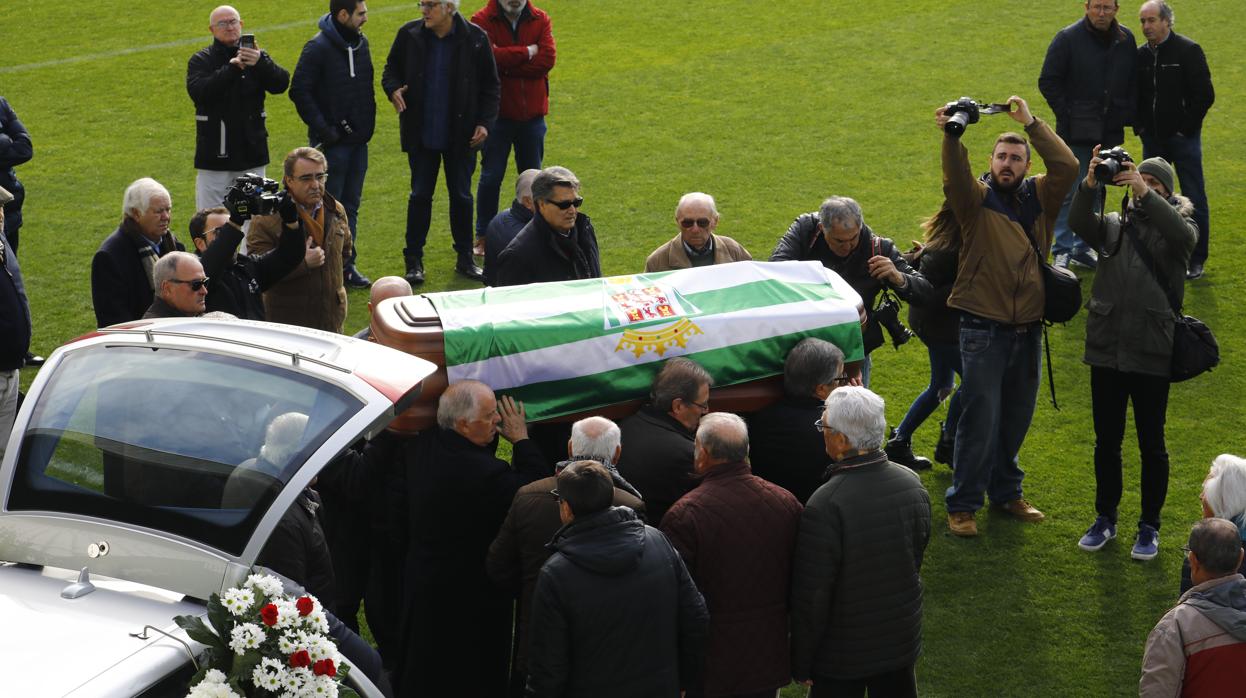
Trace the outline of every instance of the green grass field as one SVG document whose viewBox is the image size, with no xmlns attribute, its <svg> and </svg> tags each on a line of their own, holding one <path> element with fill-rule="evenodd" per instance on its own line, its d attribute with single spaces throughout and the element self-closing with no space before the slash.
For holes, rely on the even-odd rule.
<svg viewBox="0 0 1246 698">
<path fill-rule="evenodd" d="M 1046 47 L 1055 31 L 1080 17 L 1082 3 L 1008 0 L 913 0 L 903 3 L 790 2 L 545 0 L 558 39 L 558 64 L 554 70 L 545 163 L 569 166 L 584 182 L 585 210 L 595 221 L 607 275 L 638 271 L 647 253 L 675 233 L 672 210 L 681 193 L 700 189 L 718 197 L 721 228 L 763 259 L 794 217 L 835 193 L 857 198 L 874 230 L 906 246 L 942 198 L 934 108 L 963 94 L 995 102 L 1019 93 L 1043 119 L 1051 116 L 1035 85 Z M 1187 286 L 1187 308 L 1217 331 L 1225 361 L 1220 370 L 1172 389 L 1168 431 L 1172 475 L 1160 556 L 1145 565 L 1128 559 L 1132 521 L 1138 510 L 1136 443 L 1126 435 L 1126 490 L 1121 512 L 1121 539 L 1094 555 L 1074 546 L 1094 514 L 1088 369 L 1080 362 L 1085 314 L 1050 333 L 1061 410 L 1051 409 L 1044 384 L 1022 459 L 1028 496 L 1049 515 L 1042 525 L 1026 525 L 983 512 L 979 539 L 961 540 L 946 535 L 942 494 L 951 477 L 942 465 L 922 477 L 933 496 L 936 527 L 926 558 L 925 654 L 917 669 L 921 692 L 928 696 L 1123 695 L 1135 692 L 1145 634 L 1176 597 L 1183 536 L 1199 511 L 1196 495 L 1211 458 L 1224 451 L 1243 451 L 1242 313 L 1233 310 L 1244 291 L 1231 252 L 1243 241 L 1245 145 L 1232 125 L 1243 121 L 1246 51 L 1240 42 L 1239 0 L 1176 0 L 1177 30 L 1197 39 L 1207 52 L 1218 95 L 1203 134 L 1213 231 L 1207 277 Z M 153 176 L 170 188 L 179 238 L 193 209 L 193 108 L 184 88 L 186 60 L 209 39 L 206 19 L 215 2 L 67 1 L 26 4 L 0 26 L 0 88 L 33 134 L 36 157 L 18 171 L 28 190 L 20 255 L 35 318 L 34 348 L 41 354 L 94 327 L 89 290 L 90 255 L 119 222 L 122 191 L 136 177 Z M 370 277 L 400 273 L 408 173 L 398 142 L 396 117 L 382 95 L 360 221 L 359 265 Z M 240 5 L 247 31 L 289 70 L 328 3 L 301 0 Z M 926 356 L 918 341 L 896 352 L 886 347 L 875 352 L 874 389 L 887 399 L 889 420 L 895 424 L 927 381 Z M 438 194 L 427 259 L 429 292 L 468 287 L 453 275 L 443 187 Z M 418 15 L 418 4 L 375 1 L 367 27 L 378 74 L 398 25 Z M 269 97 L 270 148 L 275 161 L 305 140 L 305 130 L 287 96 Z M 964 136 L 975 162 L 986 168 L 990 142 L 1014 122 L 988 117 Z M 350 332 L 366 324 L 365 292 L 351 292 Z M 916 437 L 919 452 L 929 453 L 937 436 L 933 420 Z M 1136 32 L 1138 0 L 1126 1 L 1119 17 Z M 1130 136 L 1125 147 L 1140 157 L 1141 145 Z M 468 15 L 483 3 L 467 1 Z"/>
</svg>

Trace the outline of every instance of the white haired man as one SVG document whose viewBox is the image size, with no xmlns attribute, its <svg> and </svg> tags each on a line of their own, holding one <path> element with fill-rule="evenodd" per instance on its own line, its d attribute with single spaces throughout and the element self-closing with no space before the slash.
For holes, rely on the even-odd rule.
<svg viewBox="0 0 1246 698">
<path fill-rule="evenodd" d="M 751 255 L 744 247 L 730 237 L 717 235 L 716 231 L 720 217 L 713 196 L 702 192 L 692 192 L 681 196 L 675 211 L 675 220 L 680 230 L 676 236 L 653 251 L 646 260 L 645 272 L 656 272 L 752 260 Z"/>
<path fill-rule="evenodd" d="M 170 233 L 171 198 L 167 189 L 153 178 L 142 178 L 130 184 L 123 196 L 123 220 L 116 230 L 102 242 L 92 261 L 91 279 L 92 299 L 98 327 L 104 327 L 141 318 L 155 298 L 154 270 L 157 259 L 172 251 L 184 251 L 185 247 Z"/>
<path fill-rule="evenodd" d="M 828 455 L 834 463 L 827 472 L 827 481 L 811 496 L 802 515 L 793 566 L 791 610 L 792 675 L 798 681 L 811 687 L 810 698 L 841 695 L 917 696 L 914 668 L 921 649 L 922 586 L 919 574 L 931 527 L 931 500 L 914 471 L 888 461 L 883 447 L 887 428 L 883 399 L 865 388 L 844 385 L 827 396 L 823 417 L 813 425 L 822 432 Z"/>
</svg>

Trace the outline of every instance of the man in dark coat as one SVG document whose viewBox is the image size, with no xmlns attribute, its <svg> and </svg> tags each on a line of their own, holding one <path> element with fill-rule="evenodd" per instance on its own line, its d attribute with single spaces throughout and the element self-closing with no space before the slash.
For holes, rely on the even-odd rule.
<svg viewBox="0 0 1246 698">
<path fill-rule="evenodd" d="M 751 474 L 747 459 L 749 451 L 748 431 L 743 419 L 731 413 L 713 413 L 702 418 L 696 435 L 694 465 L 703 482 L 677 502 L 665 515 L 661 528 L 681 556 L 697 586 L 706 599 L 710 617 L 709 644 L 701 683 L 688 688 L 688 697 L 774 698 L 776 691 L 789 683 L 788 600 L 791 565 L 802 506 L 790 492 Z"/>
<path fill-rule="evenodd" d="M 591 220 L 580 211 L 584 199 L 579 195 L 580 181 L 568 168 L 555 166 L 543 170 L 534 178 L 531 190 L 536 214 L 499 255 L 497 265 L 496 286 L 507 286 L 541 282 L 564 281 L 601 277 L 601 269 L 597 239 Z"/>
<path fill-rule="evenodd" d="M 836 388 L 847 383 L 849 378 L 844 374 L 842 350 L 830 342 L 812 337 L 801 340 L 788 354 L 785 361 L 783 381 L 784 395 L 781 400 L 754 414 L 749 420 L 750 451 L 749 458 L 753 474 L 787 489 L 803 504 L 823 482 L 823 476 L 829 462 L 822 437 L 812 426 L 821 415 L 825 398 Z"/>
<path fill-rule="evenodd" d="M 5 98 L 0 95 L 0 186 L 9 192 L 8 201 L 3 206 L 3 224 L 0 228 L 0 233 L 6 235 L 10 252 L 16 254 L 19 242 L 19 231 L 22 224 L 22 208 L 25 197 L 25 189 L 16 174 L 14 168 L 33 159 L 33 146 L 29 133 Z"/>
<path fill-rule="evenodd" d="M 459 15 L 460 0 L 435 0 L 421 4 L 423 18 L 402 25 L 388 55 L 382 78 L 383 89 L 399 115 L 401 145 L 408 158 L 411 180 L 404 254 L 407 281 L 414 286 L 424 282 L 423 252 L 431 220 L 432 199 L 442 162 L 449 196 L 450 224 L 458 274 L 483 281 L 482 271 L 473 263 L 473 200 L 470 181 L 475 168 L 475 150 L 483 145 L 498 116 L 500 85 L 491 45 L 485 32 Z"/>
<path fill-rule="evenodd" d="M 1202 165 L 1201 127 L 1205 116 L 1216 100 L 1206 56 L 1198 43 L 1172 31 L 1174 12 L 1165 0 L 1149 0 L 1141 6 L 1139 13 L 1146 44 L 1138 48 L 1138 104 L 1134 130 L 1141 137 L 1144 158 L 1162 157 L 1175 165 L 1181 191 L 1193 204 L 1195 221 L 1199 229 L 1198 243 L 1189 261 L 1187 279 L 1200 279 L 1208 255 L 1209 211 Z"/>
<path fill-rule="evenodd" d="M 516 180 L 515 197 L 509 209 L 498 213 L 488 224 L 483 236 L 484 250 L 484 273 L 486 285 L 497 286 L 497 274 L 498 256 L 532 219 L 536 208 L 532 198 L 532 182 L 541 170 L 529 169 L 521 173 Z"/>
<path fill-rule="evenodd" d="M 914 667 L 921 650 L 922 584 L 919 573 L 930 533 L 931 501 L 915 472 L 888 461 L 882 448 L 887 427 L 883 400 L 867 389 L 848 385 L 831 393 L 818 427 L 822 430 L 828 455 L 835 462 L 828 470 L 828 481 L 814 493 L 803 512 L 796 547 L 791 596 L 792 675 L 797 681 L 812 686 L 811 698 L 845 695 L 917 696 Z"/>
<path fill-rule="evenodd" d="M 556 478 L 552 476 L 531 483 L 519 489 L 497 536 L 490 546 L 486 563 L 488 574 L 498 586 L 518 595 L 519 601 L 509 695 L 522 696 L 526 682 L 531 603 L 539 572 L 551 553 L 547 545 L 562 525 L 557 498 L 551 493 L 556 487 Z M 555 465 L 555 475 L 574 461 L 589 460 L 602 464 L 611 475 L 615 485 L 613 506 L 628 507 L 643 517 L 644 505 L 630 486 L 613 467 L 621 452 L 620 430 L 613 422 L 602 417 L 590 417 L 574 423 L 567 447 L 569 459 Z"/>
<path fill-rule="evenodd" d="M 171 199 L 167 190 L 152 178 L 142 178 L 134 182 L 126 189 L 123 199 L 123 220 L 119 227 L 101 244 L 92 261 L 91 278 L 92 298 L 97 325 L 103 327 L 141 318 L 154 300 L 153 274 L 156 260 L 169 252 L 186 249 L 169 230 L 171 214 Z"/>
<path fill-rule="evenodd" d="M 528 437 L 522 408 L 506 396 L 499 404 L 488 387 L 472 380 L 452 383 L 440 397 L 437 414 L 438 428 L 426 431 L 403 450 L 403 476 L 396 485 L 406 494 L 405 541 L 406 558 L 403 621 L 404 656 L 398 672 L 398 690 L 408 696 L 475 696 L 493 698 L 505 695 L 512 622 L 512 595 L 495 588 L 486 574 L 485 559 L 490 544 L 500 528 L 514 495 L 521 486 L 549 473 L 544 458 Z M 513 468 L 493 455 L 499 433 L 513 443 Z"/>
<path fill-rule="evenodd" d="M 208 312 L 225 312 L 242 319 L 266 320 L 262 293 L 306 260 L 308 256 L 323 255 L 323 249 L 305 247 L 303 232 L 297 228 L 283 228 L 278 247 L 263 254 L 238 254 L 238 248 L 245 234 L 240 226 L 243 219 L 235 215 L 237 222 L 231 221 L 231 213 L 225 206 L 198 210 L 188 223 L 188 230 L 209 282 L 206 306 Z"/>
<path fill-rule="evenodd" d="M 1056 133 L 1072 150 L 1079 162 L 1079 178 L 1085 177 L 1093 146 L 1101 144 L 1105 148 L 1123 144 L 1125 127 L 1134 122 L 1137 92 L 1136 59 L 1136 42 L 1131 32 L 1117 22 L 1118 0 L 1085 0 L 1085 16 L 1056 34 L 1048 48 L 1037 84 L 1056 118 Z M 1055 224 L 1051 253 L 1056 265 L 1067 267 L 1070 262 L 1094 269 L 1098 260 L 1089 247 L 1070 230 L 1066 221 L 1074 187 L 1070 187 Z"/>
<path fill-rule="evenodd" d="M 264 102 L 267 93 L 280 94 L 289 86 L 289 73 L 253 43 L 241 46 L 243 25 L 239 13 L 232 7 L 224 5 L 212 10 L 209 28 L 213 36 L 213 43 L 193 55 L 188 62 L 186 81 L 187 91 L 196 109 L 196 208 L 208 208 L 223 203 L 225 193 L 236 177 L 249 173 L 263 176 L 269 159 Z"/>
<path fill-rule="evenodd" d="M 555 551 L 541 570 L 534 595 L 527 695 L 537 698 L 568 696 L 674 698 L 694 683 L 703 661 L 708 619 L 704 601 L 674 548 L 661 532 L 640 522 L 631 508 L 611 506 L 614 488 L 609 473 L 595 461 L 578 461 L 563 469 L 557 477 L 560 516 L 565 525 L 550 544 Z"/>
<path fill-rule="evenodd" d="M 891 289 L 901 298 L 916 304 L 924 303 L 931 291 L 930 283 L 906 262 L 891 240 L 876 236 L 864 222 L 860 205 L 849 197 L 833 196 L 825 200 L 818 211 L 800 215 L 780 240 L 771 255 L 770 261 L 801 260 L 816 260 L 842 277 L 861 297 L 867 314 L 863 332 L 865 357 L 861 367 L 862 385 L 869 386 L 871 368 L 870 353 L 883 344 L 883 331 L 874 313 L 876 296 L 881 292 Z"/>
<path fill-rule="evenodd" d="M 695 486 L 696 482 L 693 472 L 693 446 L 694 434 L 702 416 L 709 411 L 709 394 L 713 379 L 704 368 L 690 359 L 678 357 L 667 360 L 655 377 L 651 394 L 651 402 L 621 423 L 622 439 L 628 446 L 618 464 L 618 471 L 638 489 L 645 501 L 648 521 L 658 526 L 666 511 L 672 504 Z"/>
<path fill-rule="evenodd" d="M 16 414 L 20 379 L 20 369 L 23 365 L 29 348 L 32 328 L 31 316 L 18 261 L 3 235 L 0 235 L 0 460 L 4 455 Z M 12 201 L 12 194 L 0 186 L 0 231 L 5 221 L 4 205 Z"/>
<path fill-rule="evenodd" d="M 368 144 L 374 132 L 376 111 L 373 69 L 368 40 L 361 30 L 367 19 L 367 4 L 362 0 L 332 0 L 329 12 L 318 21 L 319 32 L 305 44 L 291 80 L 289 95 L 302 119 L 308 126 L 309 145 L 322 149 L 328 162 L 330 176 L 324 187 L 331 196 L 343 204 L 347 214 L 353 243 L 357 240 L 357 219 L 368 162 Z M 371 282 L 356 269 L 357 247 L 353 244 L 349 259 L 343 259 L 345 286 L 365 289 Z"/>
</svg>

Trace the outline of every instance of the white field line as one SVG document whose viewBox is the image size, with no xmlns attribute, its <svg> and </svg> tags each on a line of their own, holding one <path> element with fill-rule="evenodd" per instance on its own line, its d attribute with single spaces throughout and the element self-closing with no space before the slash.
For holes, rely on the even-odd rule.
<svg viewBox="0 0 1246 698">
<path fill-rule="evenodd" d="M 8 66 L 0 66 L 0 74 L 9 74 L 116 58 L 135 54 L 187 46 L 206 45 L 211 41 L 210 33 L 205 35 L 168 42 L 123 48 L 106 52 L 79 55 L 56 59 Z M 316 29 L 317 18 L 263 27 L 253 31 L 258 35 L 302 27 Z M 386 14 L 418 8 L 418 3 L 407 3 L 369 10 L 369 16 Z"/>
</svg>

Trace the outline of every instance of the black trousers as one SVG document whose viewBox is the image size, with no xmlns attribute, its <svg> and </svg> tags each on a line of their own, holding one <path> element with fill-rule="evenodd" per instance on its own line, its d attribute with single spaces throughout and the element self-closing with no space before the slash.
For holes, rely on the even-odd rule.
<svg viewBox="0 0 1246 698">
<path fill-rule="evenodd" d="M 1122 465 L 1121 446 L 1124 435 L 1127 404 L 1132 402 L 1141 462 L 1141 522 L 1160 529 L 1160 513 L 1166 497 L 1169 475 L 1169 460 L 1165 443 L 1164 431 L 1170 383 L 1167 378 L 1134 373 L 1127 373 L 1107 368 L 1091 367 L 1092 406 L 1095 435 L 1094 461 L 1096 480 L 1096 512 L 1116 523 L 1117 510 L 1122 494 Z"/>
<path fill-rule="evenodd" d="M 915 667 L 907 667 L 894 671 L 858 679 L 841 679 L 814 676 L 809 698 L 862 698 L 868 694 L 869 698 L 917 698 Z"/>
</svg>

